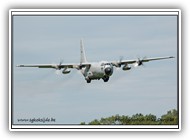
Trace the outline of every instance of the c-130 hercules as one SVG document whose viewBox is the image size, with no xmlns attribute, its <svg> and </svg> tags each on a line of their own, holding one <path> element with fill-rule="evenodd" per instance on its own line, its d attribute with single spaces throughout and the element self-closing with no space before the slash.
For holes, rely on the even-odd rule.
<svg viewBox="0 0 190 140">
<path fill-rule="evenodd" d="M 89 82 L 90 84 L 91 80 L 98 80 L 103 79 L 104 82 L 108 82 L 108 81 L 110 77 L 113 73 L 114 67 L 119 67 L 119 69 L 122 65 L 122 70 L 126 71 L 131 69 L 131 66 L 128 65 L 134 64 L 132 65 L 136 66 L 134 67 L 143 65 L 144 62 L 147 62 L 155 60 L 167 59 L 174 58 L 173 56 L 161 57 L 147 58 L 131 60 L 124 60 L 120 59 L 119 61 L 115 61 L 107 62 L 109 61 L 93 62 L 88 62 L 86 58 L 85 52 L 83 44 L 83 42 L 81 39 L 80 44 L 80 53 L 81 57 L 80 59 L 80 63 L 76 64 L 78 63 L 62 64 L 62 62 L 61 62 L 58 64 L 35 64 L 29 65 L 31 64 L 21 65 L 17 65 L 17 67 L 29 67 L 48 68 L 52 68 L 58 70 L 64 69 L 62 71 L 63 74 L 69 74 L 71 70 L 72 69 L 74 68 L 81 71 L 81 72 L 85 78 L 88 84 Z"/>
</svg>

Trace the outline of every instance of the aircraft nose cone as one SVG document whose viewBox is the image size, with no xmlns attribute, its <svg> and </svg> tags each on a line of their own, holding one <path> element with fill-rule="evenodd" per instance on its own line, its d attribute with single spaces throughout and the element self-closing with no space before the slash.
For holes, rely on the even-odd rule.
<svg viewBox="0 0 190 140">
<path fill-rule="evenodd" d="M 111 68 L 110 69 L 109 67 L 105 69 L 105 74 L 107 75 L 111 75 L 112 71 Z"/>
</svg>

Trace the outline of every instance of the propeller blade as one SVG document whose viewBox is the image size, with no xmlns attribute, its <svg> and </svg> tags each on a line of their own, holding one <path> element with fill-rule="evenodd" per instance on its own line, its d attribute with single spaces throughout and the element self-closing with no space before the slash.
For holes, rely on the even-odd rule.
<svg viewBox="0 0 190 140">
<path fill-rule="evenodd" d="M 60 65 L 61 66 L 63 62 L 63 60 L 62 58 L 57 66 L 57 69 L 60 70 L 61 69 Z"/>
<path fill-rule="evenodd" d="M 61 59 L 59 64 L 60 66 L 63 62 L 63 59 Z"/>
<path fill-rule="evenodd" d="M 56 70 L 55 73 L 56 75 L 60 75 L 61 73 L 61 71 L 60 70 Z"/>
<path fill-rule="evenodd" d="M 118 67 L 121 67 L 121 63 L 123 59 L 123 55 L 122 57 L 121 55 L 118 63 Z"/>
<path fill-rule="evenodd" d="M 138 57 L 136 63 L 134 65 L 135 67 L 140 66 L 142 66 L 140 65 L 144 66 L 143 60 L 147 59 L 146 58 L 146 56 L 141 59 Z"/>
</svg>

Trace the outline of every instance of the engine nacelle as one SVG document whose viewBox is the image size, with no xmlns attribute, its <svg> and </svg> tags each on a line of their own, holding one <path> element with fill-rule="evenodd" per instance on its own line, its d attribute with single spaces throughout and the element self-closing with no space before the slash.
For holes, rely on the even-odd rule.
<svg viewBox="0 0 190 140">
<path fill-rule="evenodd" d="M 67 74 L 71 72 L 71 70 L 65 69 L 61 72 L 64 74 Z"/>
<path fill-rule="evenodd" d="M 122 69 L 122 70 L 127 71 L 125 70 L 130 70 L 132 68 L 130 66 L 126 65 L 124 65 Z"/>
</svg>

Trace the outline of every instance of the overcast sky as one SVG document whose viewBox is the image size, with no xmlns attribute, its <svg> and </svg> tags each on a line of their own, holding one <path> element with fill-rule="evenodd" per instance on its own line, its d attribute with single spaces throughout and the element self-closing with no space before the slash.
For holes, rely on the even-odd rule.
<svg viewBox="0 0 190 140">
<path fill-rule="evenodd" d="M 61 124 L 78 124 L 81 122 L 88 122 L 103 117 L 107 117 L 118 114 L 130 116 L 137 113 L 148 114 L 153 114 L 159 117 L 164 114 L 169 110 L 173 109 L 177 109 L 177 16 L 14 16 L 13 21 L 13 108 L 14 123 L 17 124 L 19 119 L 41 118 L 46 117 L 56 119 L 56 123 Z M 80 39 L 83 38 L 87 59 L 89 62 L 94 61 L 109 60 L 107 61 L 119 60 L 122 55 L 124 59 L 134 59 L 146 57 L 175 56 L 175 59 L 156 61 L 145 63 L 144 67 L 133 68 L 129 71 L 123 71 L 120 69 L 114 69 L 114 73 L 106 84 L 101 80 L 94 80 L 88 85 L 79 71 L 73 69 L 69 75 L 57 74 L 54 69 L 24 68 L 14 67 L 19 64 L 49 64 L 58 63 L 62 60 L 66 63 L 79 63 L 80 59 Z"/>
</svg>

